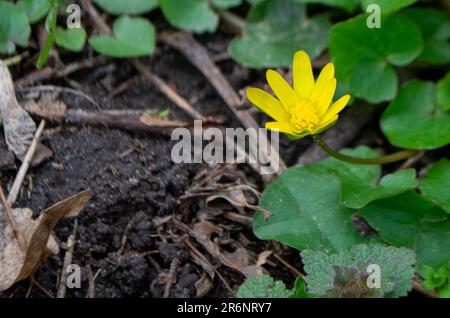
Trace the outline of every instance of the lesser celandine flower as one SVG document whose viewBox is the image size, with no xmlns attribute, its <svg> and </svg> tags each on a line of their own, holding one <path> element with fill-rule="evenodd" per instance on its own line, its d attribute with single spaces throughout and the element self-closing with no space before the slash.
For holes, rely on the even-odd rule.
<svg viewBox="0 0 450 318">
<path fill-rule="evenodd" d="M 351 96 L 346 95 L 338 99 L 336 102 L 332 103 L 336 88 L 336 80 L 334 76 L 334 66 L 331 62 L 325 66 L 315 82 L 311 62 L 307 53 L 303 51 L 299 51 L 295 55 L 293 63 L 293 87 L 291 87 L 283 77 L 277 72 L 273 70 L 267 70 L 267 80 L 270 86 L 277 98 L 262 90 L 257 88 L 249 88 L 247 91 L 247 97 L 257 107 L 276 121 L 266 123 L 266 129 L 275 130 L 288 134 L 294 138 L 301 138 L 308 135 L 315 135 L 329 128 L 337 121 L 339 112 L 346 106 Z"/>
<path fill-rule="evenodd" d="M 349 103 L 350 95 L 345 95 L 333 103 L 333 99 L 336 89 L 335 69 L 332 63 L 327 64 L 323 69 L 315 82 L 310 57 L 303 51 L 298 51 L 295 55 L 293 63 L 293 87 L 278 73 L 273 70 L 267 70 L 267 80 L 276 97 L 258 88 L 248 88 L 247 93 L 248 99 L 261 110 L 276 121 L 266 123 L 266 128 L 288 134 L 291 138 L 296 139 L 311 135 L 313 139 L 325 152 L 339 160 L 361 164 L 379 164 L 390 163 L 417 155 L 417 151 L 409 150 L 400 151 L 396 153 L 376 158 L 356 158 L 334 151 L 322 140 L 318 134 L 335 124 L 341 111 Z"/>
</svg>

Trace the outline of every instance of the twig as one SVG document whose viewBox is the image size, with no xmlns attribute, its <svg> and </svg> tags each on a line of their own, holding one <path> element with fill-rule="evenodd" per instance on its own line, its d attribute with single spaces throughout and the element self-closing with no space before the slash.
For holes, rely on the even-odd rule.
<svg viewBox="0 0 450 318">
<path fill-rule="evenodd" d="M 57 86 L 53 85 L 37 85 L 39 86 L 25 87 L 21 87 L 17 88 L 18 93 L 19 92 L 25 92 L 29 91 L 33 92 L 37 91 L 38 92 L 55 92 L 59 93 L 62 92 L 72 94 L 84 98 L 92 104 L 98 109 L 101 109 L 100 105 L 91 97 L 81 91 L 66 87 Z"/>
<path fill-rule="evenodd" d="M 300 277 L 304 278 L 304 275 L 296 268 L 288 262 L 282 257 L 276 253 L 273 253 L 274 257 L 287 268 L 293 273 L 295 277 L 301 276 Z"/>
<path fill-rule="evenodd" d="M 34 137 L 26 154 L 24 158 L 21 166 L 17 174 L 10 191 L 8 195 L 7 203 L 11 206 L 13 206 L 16 200 L 24 179 L 27 173 L 28 169 L 30 165 L 36 149 L 40 137 L 45 127 L 45 120 L 42 120 L 39 125 L 35 133 Z"/>
<path fill-rule="evenodd" d="M 24 53 L 14 56 L 10 58 L 6 59 L 3 61 L 5 65 L 9 67 L 20 63 L 24 57 L 25 59 L 29 54 L 28 50 L 27 52 L 26 50 Z"/>
<path fill-rule="evenodd" d="M 60 69 L 47 66 L 42 69 L 33 72 L 17 80 L 14 84 L 18 87 L 22 87 L 34 84 L 36 82 L 52 78 L 60 78 L 65 77 L 77 71 L 93 67 L 100 64 L 104 64 L 108 60 L 106 56 L 101 55 L 94 58 L 71 63 Z"/>
<path fill-rule="evenodd" d="M 177 254 L 171 263 L 168 275 L 168 277 L 163 296 L 163 298 L 168 298 L 170 295 L 170 293 L 172 286 L 176 280 L 177 272 L 179 266 L 180 260 L 180 256 L 181 255 Z"/>
<path fill-rule="evenodd" d="M 243 19 L 239 16 L 231 12 L 226 10 L 217 9 L 215 10 L 219 15 L 223 21 L 233 28 L 236 33 L 242 33 L 245 27 L 245 20 Z"/>
<path fill-rule="evenodd" d="M 152 72 L 143 64 L 137 59 L 133 59 L 132 62 L 136 69 L 142 73 L 155 87 L 174 103 L 180 108 L 187 112 L 189 114 L 195 119 L 204 119 L 204 116 L 194 109 L 186 99 L 185 99 L 176 92 L 158 76 Z"/>
<path fill-rule="evenodd" d="M 50 292 L 41 284 L 38 282 L 34 276 L 33 274 L 31 277 L 31 279 L 32 283 L 36 286 L 50 298 L 55 298 L 55 296 Z"/>
<path fill-rule="evenodd" d="M 91 17 L 94 22 L 99 30 L 103 33 L 110 35 L 112 34 L 112 32 L 110 28 L 99 14 L 98 12 L 90 0 L 81 0 L 81 4 Z"/>
<path fill-rule="evenodd" d="M 74 228 L 72 234 L 68 237 L 67 242 L 66 244 L 67 248 L 64 258 L 61 275 L 59 283 L 59 287 L 57 293 L 57 298 L 65 298 L 66 294 L 67 286 L 66 280 L 67 282 L 67 268 L 72 262 L 75 244 L 75 240 L 78 224 L 77 220 L 75 220 L 74 224 Z"/>
<path fill-rule="evenodd" d="M 19 247 L 23 254 L 25 254 L 26 250 L 26 245 L 25 240 L 16 223 L 14 217 L 13 212 L 9 203 L 7 202 L 2 186 L 0 186 L 0 198 L 4 207 L 10 224 L 13 230 L 15 236 L 18 242 Z"/>
<path fill-rule="evenodd" d="M 413 280 L 413 287 L 416 291 L 421 293 L 426 296 L 432 298 L 439 298 L 439 296 L 433 291 L 427 290 L 423 288 L 420 282 L 416 276 Z"/>
</svg>

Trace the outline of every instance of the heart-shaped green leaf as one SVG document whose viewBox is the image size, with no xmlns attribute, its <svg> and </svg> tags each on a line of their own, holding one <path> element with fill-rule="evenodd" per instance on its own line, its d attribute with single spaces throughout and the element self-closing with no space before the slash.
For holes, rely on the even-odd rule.
<svg viewBox="0 0 450 318">
<path fill-rule="evenodd" d="M 74 28 L 65 30 L 59 26 L 54 33 L 55 40 L 58 45 L 68 50 L 76 52 L 80 52 L 84 46 L 86 38 L 86 31 L 82 28 Z"/>
<path fill-rule="evenodd" d="M 24 11 L 14 4 L 9 2 L 0 1 L 0 53 L 11 54 L 15 51 L 15 44 L 24 47 L 28 46 L 28 41 L 31 31 L 28 18 Z"/>
<path fill-rule="evenodd" d="M 20 0 L 17 2 L 17 6 L 23 10 L 27 15 L 31 23 L 34 23 L 40 20 L 45 16 L 48 11 L 50 7 L 50 3 L 49 0 Z"/>
<path fill-rule="evenodd" d="M 290 66 L 292 61 L 292 57 L 298 49 L 307 51 L 312 58 L 318 57 L 326 47 L 330 23 L 327 17 L 323 16 L 318 16 L 310 19 L 306 17 L 305 5 L 295 3 L 290 0 L 269 0 L 257 5 L 253 7 L 249 14 L 243 36 L 236 38 L 230 43 L 229 50 L 230 55 L 237 61 L 242 64 L 249 67 L 256 68 Z"/>
<path fill-rule="evenodd" d="M 384 113 L 381 119 L 381 127 L 383 132 L 392 144 L 401 147 L 411 149 L 432 149 L 441 147 L 450 143 L 450 111 L 440 107 L 436 100 L 436 87 L 435 83 L 412 80 L 402 87 L 396 99 L 392 102 Z"/>
<path fill-rule="evenodd" d="M 207 0 L 185 0 L 181 1 L 177 0 L 159 0 L 159 4 L 162 11 L 167 20 L 174 26 L 178 28 L 199 33 L 204 32 L 212 32 L 216 30 L 218 25 L 218 17 L 210 6 Z"/>
<path fill-rule="evenodd" d="M 339 7 L 344 9 L 350 12 L 352 12 L 359 6 L 360 2 L 360 0 L 295 0 L 296 2 L 303 3 L 318 3 L 326 5 Z"/>
<path fill-rule="evenodd" d="M 449 264 L 450 258 L 450 234 L 450 216 L 441 209 L 414 192 L 407 192 L 396 197 L 374 201 L 361 210 L 362 215 L 368 222 L 379 234 L 384 241 L 395 246 L 412 248 L 416 253 L 419 265 L 426 265 L 436 268 Z"/>
<path fill-rule="evenodd" d="M 397 66 L 404 66 L 413 61 L 421 52 L 423 45 L 421 34 L 417 26 L 405 17 L 391 16 L 385 16 L 381 18 L 381 28 L 368 28 L 365 14 L 335 25 L 331 30 L 330 39 L 330 52 L 336 67 L 337 78 L 349 89 L 352 94 L 373 103 L 377 103 L 388 100 L 392 100 L 396 95 L 398 87 L 398 77 L 392 65 Z"/>
<path fill-rule="evenodd" d="M 381 11 L 381 14 L 388 14 L 399 10 L 403 8 L 411 5 L 418 1 L 419 0 L 362 0 L 361 3 L 363 10 L 366 11 L 367 7 L 370 5 L 374 4 L 379 6 Z"/>
<path fill-rule="evenodd" d="M 142 14 L 150 11 L 154 9 L 158 6 L 157 0 L 94 0 L 94 2 L 104 10 L 109 13 L 117 15 L 126 14 Z"/>
<path fill-rule="evenodd" d="M 445 12 L 430 8 L 409 8 L 401 14 L 411 19 L 420 29 L 424 38 L 424 49 L 422 53 L 419 57 L 419 60 L 431 64 L 445 64 L 450 63 L 450 21 L 448 16 Z"/>
<path fill-rule="evenodd" d="M 450 214 L 450 161 L 445 159 L 446 160 L 442 160 L 428 168 L 426 176 L 420 181 L 420 190 L 423 196 L 434 203 L 442 208 Z"/>
<path fill-rule="evenodd" d="M 130 57 L 134 57 L 150 55 L 154 52 L 155 46 L 155 30 L 152 24 L 148 20 L 141 18 L 131 18 L 127 16 L 122 16 L 115 21 L 113 27 L 114 37 L 102 35 L 91 37 L 89 41 L 92 47 L 98 52 L 109 56 L 121 58 Z"/>
<path fill-rule="evenodd" d="M 342 192 L 341 203 L 345 206 L 356 209 L 362 207 L 375 200 L 394 196 L 417 187 L 416 174 L 414 169 L 403 170 L 387 175 L 380 179 L 381 175 L 381 165 L 364 165 L 347 163 L 333 158 L 329 158 L 309 166 L 314 169 L 336 174 L 341 178 L 342 184 Z M 379 156 L 377 152 L 367 147 L 362 146 L 354 149 L 346 149 L 341 152 L 344 154 L 359 158 L 373 158 Z"/>
<path fill-rule="evenodd" d="M 261 214 L 255 215 L 253 227 L 255 233 L 259 238 L 268 240 L 273 239 L 300 250 L 306 249 L 317 250 L 325 250 L 331 252 L 338 252 L 343 251 L 358 243 L 368 242 L 370 238 L 360 236 L 355 229 L 351 221 L 353 210 L 340 205 L 340 195 L 341 183 L 339 177 L 329 174 L 316 171 L 307 167 L 298 167 L 289 169 L 268 186 L 260 201 L 260 206 L 272 214 L 267 222 Z"/>
</svg>

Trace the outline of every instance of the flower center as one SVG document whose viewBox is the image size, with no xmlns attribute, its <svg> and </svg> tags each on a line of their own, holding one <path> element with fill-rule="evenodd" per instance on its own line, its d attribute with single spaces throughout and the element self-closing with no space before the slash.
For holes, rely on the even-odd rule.
<svg viewBox="0 0 450 318">
<path fill-rule="evenodd" d="M 291 110 L 291 118 L 290 120 L 296 131 L 301 131 L 306 130 L 310 131 L 317 127 L 320 121 L 319 117 L 315 114 L 313 106 L 310 103 L 305 101 L 301 101 L 294 106 Z"/>
</svg>

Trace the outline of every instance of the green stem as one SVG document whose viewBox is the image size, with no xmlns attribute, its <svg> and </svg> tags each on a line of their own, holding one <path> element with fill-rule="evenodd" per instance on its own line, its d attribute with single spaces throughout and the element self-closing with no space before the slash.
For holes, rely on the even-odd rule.
<svg viewBox="0 0 450 318">
<path fill-rule="evenodd" d="M 319 135 L 313 135 L 312 137 L 315 143 L 322 148 L 322 150 L 331 156 L 339 160 L 351 163 L 371 165 L 382 164 L 386 164 L 404 160 L 417 155 L 418 151 L 410 150 L 406 150 L 397 152 L 389 155 L 383 156 L 376 158 L 358 158 L 350 156 L 345 155 L 334 150 L 330 147 L 321 139 Z"/>
</svg>

